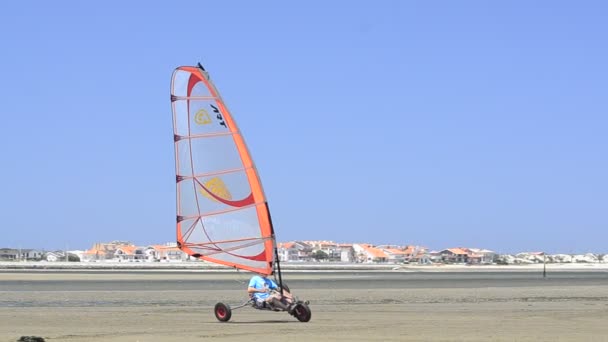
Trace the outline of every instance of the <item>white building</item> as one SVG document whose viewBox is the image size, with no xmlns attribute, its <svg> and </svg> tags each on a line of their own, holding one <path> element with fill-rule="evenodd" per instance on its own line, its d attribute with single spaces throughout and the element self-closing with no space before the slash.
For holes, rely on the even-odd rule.
<svg viewBox="0 0 608 342">
<path fill-rule="evenodd" d="M 65 253 L 61 251 L 56 251 L 54 252 L 47 252 L 45 255 L 44 259 L 50 262 L 65 261 L 66 261 Z"/>
<path fill-rule="evenodd" d="M 384 263 L 388 261 L 388 256 L 385 252 L 380 249 L 376 248 L 369 244 L 353 244 L 353 248 L 355 252 L 357 258 L 357 262 L 368 263 Z"/>
</svg>

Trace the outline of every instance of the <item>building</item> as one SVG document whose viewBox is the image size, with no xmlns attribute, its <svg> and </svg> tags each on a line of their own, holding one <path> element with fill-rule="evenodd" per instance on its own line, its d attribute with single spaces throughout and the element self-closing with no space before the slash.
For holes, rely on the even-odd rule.
<svg viewBox="0 0 608 342">
<path fill-rule="evenodd" d="M 355 256 L 355 252 L 352 244 L 338 244 L 338 246 L 340 250 L 340 260 L 341 262 L 350 263 L 355 262 L 356 258 Z"/>
<path fill-rule="evenodd" d="M 465 250 L 461 248 L 449 248 L 440 252 L 441 258 L 442 263 L 467 263 L 469 259 L 469 253 Z"/>
<path fill-rule="evenodd" d="M 388 262 L 388 256 L 382 249 L 376 248 L 369 244 L 353 244 L 353 248 L 358 262 L 363 263 L 383 263 Z"/>
<path fill-rule="evenodd" d="M 66 258 L 65 252 L 61 251 L 51 251 L 53 252 L 49 252 L 45 253 L 44 258 L 45 260 L 50 262 L 67 261 Z"/>
<path fill-rule="evenodd" d="M 296 242 L 287 242 L 283 243 L 278 243 L 277 246 L 278 253 L 279 257 L 279 261 L 283 262 L 292 261 L 297 261 L 299 252 L 298 248 L 296 248 L 295 243 Z"/>
<path fill-rule="evenodd" d="M 90 262 L 94 262 L 110 260 L 116 257 L 115 253 L 118 248 L 122 246 L 134 246 L 130 242 L 120 241 L 115 241 L 108 243 L 95 243 L 92 248 L 84 252 L 81 259 L 83 261 Z"/>
<path fill-rule="evenodd" d="M 476 264 L 491 264 L 495 262 L 498 257 L 497 253 L 490 250 L 485 249 L 471 248 L 461 248 L 469 253 L 469 263 Z"/>
<path fill-rule="evenodd" d="M 146 261 L 159 261 L 163 262 L 176 261 L 181 261 L 188 260 L 189 256 L 184 252 L 180 249 L 179 249 L 175 243 L 168 243 L 165 245 L 153 245 L 149 246 L 144 249 L 144 257 Z"/>
<path fill-rule="evenodd" d="M 409 260 L 407 252 L 403 249 L 398 247 L 399 246 L 378 246 L 377 248 L 381 249 L 387 256 L 387 262 L 392 263 L 403 263 L 407 261 L 405 260 Z"/>
<path fill-rule="evenodd" d="M 43 258 L 44 252 L 39 250 L 33 249 L 22 249 L 4 248 L 0 248 L 0 260 L 9 261 L 19 261 L 36 260 L 40 260 Z"/>
<path fill-rule="evenodd" d="M 295 242 L 279 243 L 277 247 L 279 255 L 280 261 L 295 262 L 305 262 L 312 261 L 312 256 L 313 248 L 309 243 L 301 241 L 293 241 Z"/>
<path fill-rule="evenodd" d="M 308 244 L 313 246 L 313 251 L 321 251 L 328 255 L 327 261 L 341 261 L 341 251 L 339 247 L 335 242 L 331 241 L 320 241 L 317 243 L 313 243 L 309 242 Z"/>
<path fill-rule="evenodd" d="M 39 250 L 33 249 L 21 249 L 20 252 L 20 259 L 23 260 L 40 260 L 43 258 L 44 252 Z"/>
<path fill-rule="evenodd" d="M 418 264 L 422 265 L 431 264 L 432 262 L 431 255 L 425 252 L 421 252 L 411 257 L 409 261 L 410 264 Z"/>
<path fill-rule="evenodd" d="M 132 245 L 121 245 L 115 250 L 114 255 L 114 259 L 121 262 L 124 261 L 137 261 L 142 262 L 140 261 L 145 261 L 146 257 L 145 253 L 143 248 Z"/>
<path fill-rule="evenodd" d="M 19 251 L 18 249 L 6 248 L 0 248 L 0 260 L 11 261 L 15 261 L 19 259 Z"/>
</svg>

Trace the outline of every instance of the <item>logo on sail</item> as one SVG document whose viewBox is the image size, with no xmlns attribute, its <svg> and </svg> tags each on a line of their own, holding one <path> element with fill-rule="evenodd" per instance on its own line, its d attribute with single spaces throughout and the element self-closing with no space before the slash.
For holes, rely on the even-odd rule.
<svg viewBox="0 0 608 342">
<path fill-rule="evenodd" d="M 214 110 L 212 111 L 216 114 L 216 118 L 219 120 L 219 124 L 227 128 L 226 124 L 222 115 L 217 107 L 211 104 L 210 103 L 210 107 Z"/>
<path fill-rule="evenodd" d="M 211 119 L 208 112 L 204 109 L 200 109 L 200 110 L 196 112 L 194 119 L 197 125 L 205 125 L 211 123 Z"/>
<path fill-rule="evenodd" d="M 223 199 L 228 200 L 232 200 L 232 196 L 230 192 L 224 182 L 218 177 L 215 177 L 210 179 L 204 183 L 204 187 L 210 192 L 214 195 Z M 211 195 L 204 189 L 200 187 L 199 191 L 202 195 L 214 201 L 218 202 L 218 200 Z"/>
</svg>

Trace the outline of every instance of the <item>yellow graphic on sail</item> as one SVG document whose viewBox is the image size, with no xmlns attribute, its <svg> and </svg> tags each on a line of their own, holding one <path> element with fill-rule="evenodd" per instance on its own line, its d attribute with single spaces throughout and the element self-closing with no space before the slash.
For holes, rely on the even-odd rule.
<svg viewBox="0 0 608 342">
<path fill-rule="evenodd" d="M 226 200 L 232 200 L 232 196 L 230 192 L 223 181 L 219 177 L 215 177 L 210 179 L 204 183 L 204 187 L 214 194 L 216 196 Z M 218 202 L 219 201 L 212 196 L 204 189 L 200 188 L 199 190 L 202 195 L 214 201 Z"/>
<path fill-rule="evenodd" d="M 200 110 L 196 112 L 194 120 L 199 125 L 205 125 L 211 123 L 211 119 L 208 112 L 204 109 L 200 109 Z"/>
</svg>

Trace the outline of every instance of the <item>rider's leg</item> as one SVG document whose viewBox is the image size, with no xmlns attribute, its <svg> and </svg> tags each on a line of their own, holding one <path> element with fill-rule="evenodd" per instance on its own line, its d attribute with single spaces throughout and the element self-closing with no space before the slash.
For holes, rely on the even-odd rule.
<svg viewBox="0 0 608 342">
<path fill-rule="evenodd" d="M 268 302 L 273 306 L 280 309 L 285 310 L 289 310 L 289 305 L 283 302 L 281 299 L 280 295 L 274 294 L 269 297 L 265 300 Z"/>
<path fill-rule="evenodd" d="M 289 303 L 290 302 L 293 301 L 293 295 L 289 292 L 285 291 L 284 293 L 283 291 L 283 298 L 287 299 Z"/>
<path fill-rule="evenodd" d="M 288 310 L 289 308 L 289 306 L 288 305 L 283 303 L 280 299 L 276 298 L 271 298 L 270 301 L 271 304 L 275 307 L 279 308 L 283 310 Z"/>
</svg>

